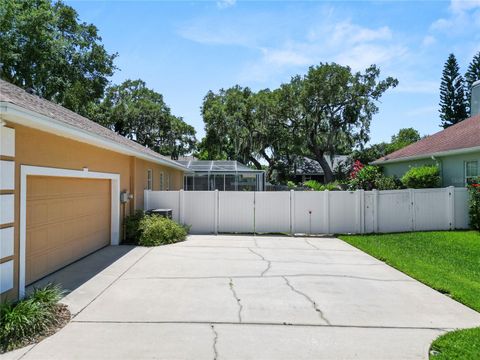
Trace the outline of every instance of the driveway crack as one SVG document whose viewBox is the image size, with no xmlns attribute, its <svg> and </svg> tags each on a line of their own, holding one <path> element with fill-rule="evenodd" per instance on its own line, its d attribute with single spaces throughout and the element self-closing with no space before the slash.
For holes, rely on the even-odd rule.
<svg viewBox="0 0 480 360">
<path fill-rule="evenodd" d="M 319 248 L 315 245 L 311 243 L 308 239 L 304 239 L 305 243 L 306 243 L 312 247 L 313 248 L 317 250 L 320 250 L 320 248 Z"/>
<path fill-rule="evenodd" d="M 218 349 L 217 351 L 218 334 L 213 324 L 210 324 L 210 326 L 212 330 L 214 338 L 213 339 L 213 346 L 214 358 L 212 359 L 216 360 L 219 358 Z"/>
<path fill-rule="evenodd" d="M 318 314 L 320 317 L 326 324 L 331 325 L 330 321 L 326 318 L 324 314 L 313 299 L 309 296 L 303 292 L 295 288 L 290 282 L 286 276 L 282 276 L 285 281 L 287 286 L 294 292 L 302 296 L 309 301 L 312 305 L 314 309 Z"/>
<path fill-rule="evenodd" d="M 248 248 L 250 252 L 251 252 L 262 259 L 263 261 L 267 262 L 267 266 L 265 270 L 262 272 L 260 276 L 262 277 L 270 270 L 271 266 L 271 261 L 265 258 L 264 256 L 250 248 Z"/>
<path fill-rule="evenodd" d="M 232 293 L 237 303 L 239 308 L 238 311 L 238 318 L 240 323 L 242 323 L 242 315 L 243 305 L 241 304 L 241 300 L 238 296 L 235 290 L 233 280 L 234 279 L 230 278 L 229 286 Z"/>
</svg>

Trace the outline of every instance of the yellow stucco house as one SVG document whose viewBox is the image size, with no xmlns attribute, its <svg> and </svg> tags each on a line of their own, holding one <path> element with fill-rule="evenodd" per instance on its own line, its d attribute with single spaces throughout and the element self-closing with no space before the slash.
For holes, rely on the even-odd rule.
<svg viewBox="0 0 480 360">
<path fill-rule="evenodd" d="M 136 209 L 143 209 L 143 194 L 145 189 L 158 190 L 180 190 L 183 186 L 184 166 L 58 105 L 28 93 L 12 84 L 0 80 L 0 292 L 0 299 L 22 297 L 27 285 L 72 262 L 106 245 L 120 243 L 122 234 L 122 219 Z"/>
</svg>

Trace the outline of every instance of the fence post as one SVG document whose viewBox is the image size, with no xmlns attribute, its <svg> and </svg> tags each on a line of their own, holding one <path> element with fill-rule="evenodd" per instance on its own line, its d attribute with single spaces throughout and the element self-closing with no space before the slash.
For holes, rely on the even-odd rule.
<svg viewBox="0 0 480 360">
<path fill-rule="evenodd" d="M 218 189 L 215 189 L 214 194 L 214 231 L 215 235 L 218 235 L 218 229 L 219 225 L 218 223 L 219 211 L 218 206 L 219 208 L 219 194 Z"/>
<path fill-rule="evenodd" d="M 295 211 L 294 213 L 295 205 L 295 192 L 294 190 L 290 190 L 290 228 L 291 236 L 294 236 L 295 232 Z"/>
<path fill-rule="evenodd" d="M 181 224 L 185 224 L 184 209 L 184 190 L 182 189 L 180 190 L 179 191 L 179 221 Z"/>
<path fill-rule="evenodd" d="M 415 231 L 416 229 L 416 223 L 415 204 L 415 193 L 414 189 L 407 189 L 409 190 L 410 210 L 410 214 L 412 231 Z"/>
<path fill-rule="evenodd" d="M 150 210 L 149 207 L 149 190 L 144 190 L 144 209 L 145 211 Z"/>
<path fill-rule="evenodd" d="M 326 234 L 330 234 L 330 208 L 329 204 L 330 200 L 329 201 L 330 195 L 330 194 L 329 190 L 325 190 L 324 193 L 325 194 L 324 199 L 324 219 L 325 223 L 324 225 L 326 230 Z"/>
<path fill-rule="evenodd" d="M 451 230 L 455 229 L 455 188 L 452 186 L 450 186 L 445 189 L 447 193 L 448 199 L 448 208 L 447 206 L 448 212 L 449 230 Z"/>
<path fill-rule="evenodd" d="M 364 191 L 365 190 L 361 189 L 360 190 L 356 190 L 356 202 L 357 222 L 356 226 L 357 230 L 357 233 L 364 233 L 364 211 L 363 207 L 364 199 Z"/>
<path fill-rule="evenodd" d="M 373 192 L 373 231 L 374 233 L 378 233 L 379 229 L 379 213 L 378 209 L 379 203 L 379 191 L 376 189 L 374 189 Z"/>
</svg>

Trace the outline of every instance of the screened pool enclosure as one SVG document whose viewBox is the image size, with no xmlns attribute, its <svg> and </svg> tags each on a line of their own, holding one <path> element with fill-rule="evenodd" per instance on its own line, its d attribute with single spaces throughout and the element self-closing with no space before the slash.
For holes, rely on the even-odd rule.
<svg viewBox="0 0 480 360">
<path fill-rule="evenodd" d="M 191 172 L 184 175 L 184 190 L 191 191 L 206 191 L 210 190 L 229 191 L 265 191 L 265 175 L 264 171 L 250 168 L 236 161 L 229 161 L 219 160 L 215 161 L 205 160 L 193 160 L 183 161 L 179 160 L 178 162 L 187 167 Z"/>
</svg>

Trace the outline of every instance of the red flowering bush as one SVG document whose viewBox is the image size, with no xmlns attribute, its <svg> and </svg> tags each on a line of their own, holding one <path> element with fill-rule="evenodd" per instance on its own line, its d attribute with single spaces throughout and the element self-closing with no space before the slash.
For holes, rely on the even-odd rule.
<svg viewBox="0 0 480 360">
<path fill-rule="evenodd" d="M 358 173 L 364 168 L 364 165 L 358 160 L 356 160 L 353 165 L 353 166 L 352 170 L 350 174 L 350 178 L 353 179 L 357 178 Z"/>
<path fill-rule="evenodd" d="M 480 230 L 480 177 L 478 177 L 470 183 L 467 187 L 469 191 L 470 196 L 469 203 L 469 209 L 470 225 L 473 229 Z"/>
</svg>

